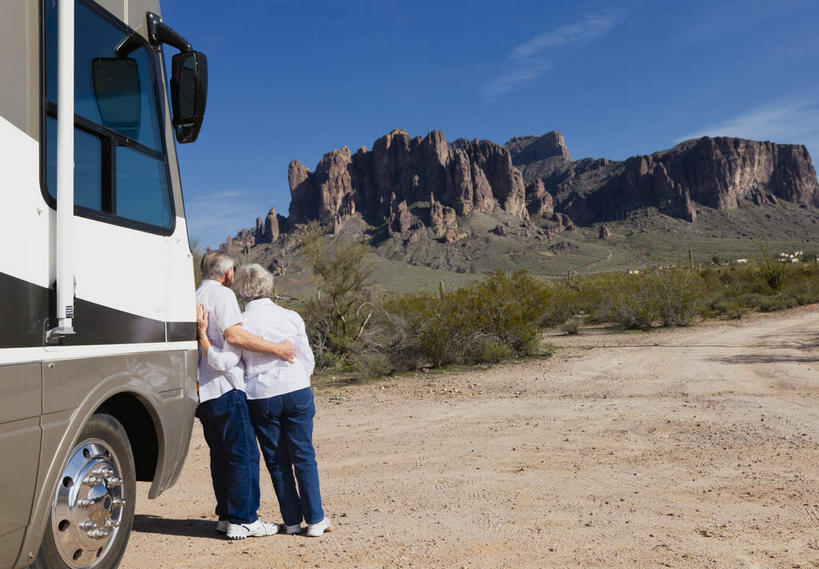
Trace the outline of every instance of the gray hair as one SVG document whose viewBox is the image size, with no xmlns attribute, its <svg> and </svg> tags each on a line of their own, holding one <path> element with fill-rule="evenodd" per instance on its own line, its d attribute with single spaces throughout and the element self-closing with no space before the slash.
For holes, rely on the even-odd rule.
<svg viewBox="0 0 819 569">
<path fill-rule="evenodd" d="M 236 272 L 233 290 L 245 301 L 249 301 L 261 298 L 269 298 L 273 290 L 273 275 L 261 265 L 253 263 L 241 266 Z"/>
<path fill-rule="evenodd" d="M 225 252 L 216 250 L 205 253 L 201 260 L 201 270 L 203 279 L 221 280 L 226 275 L 229 270 L 235 266 L 234 260 Z"/>
</svg>

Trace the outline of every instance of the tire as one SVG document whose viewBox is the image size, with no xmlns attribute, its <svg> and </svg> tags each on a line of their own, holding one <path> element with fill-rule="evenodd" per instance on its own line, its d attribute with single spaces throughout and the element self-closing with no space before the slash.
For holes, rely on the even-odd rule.
<svg viewBox="0 0 819 569">
<path fill-rule="evenodd" d="M 129 440 L 123 427 L 114 417 L 106 414 L 95 414 L 88 420 L 71 452 L 66 466 L 57 484 L 42 544 L 32 568 L 41 569 L 114 569 L 119 565 L 126 548 L 134 517 L 136 481 L 134 460 Z"/>
</svg>

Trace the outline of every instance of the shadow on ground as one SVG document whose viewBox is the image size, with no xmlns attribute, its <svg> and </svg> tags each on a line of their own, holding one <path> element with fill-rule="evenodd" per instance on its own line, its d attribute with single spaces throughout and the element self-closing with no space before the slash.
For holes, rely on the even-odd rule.
<svg viewBox="0 0 819 569">
<path fill-rule="evenodd" d="M 791 363 L 814 363 L 819 362 L 819 357 L 792 355 L 749 355 L 740 355 L 724 357 L 712 357 L 707 359 L 710 361 L 731 364 L 753 365 L 754 364 Z"/>
<path fill-rule="evenodd" d="M 143 515 L 137 514 L 134 518 L 132 530 L 135 532 L 182 536 L 209 538 L 221 540 L 225 539 L 223 535 L 216 532 L 216 522 L 212 520 L 198 519 L 172 519 L 149 515 Z"/>
</svg>

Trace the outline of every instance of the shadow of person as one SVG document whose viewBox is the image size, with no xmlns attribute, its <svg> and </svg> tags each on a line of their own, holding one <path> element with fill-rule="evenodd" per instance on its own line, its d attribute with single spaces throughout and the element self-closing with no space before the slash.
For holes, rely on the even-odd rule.
<svg viewBox="0 0 819 569">
<path fill-rule="evenodd" d="M 208 538 L 223 540 L 225 539 L 224 535 L 216 532 L 216 523 L 214 520 L 198 519 L 172 519 L 149 515 L 144 515 L 138 514 L 134 516 L 132 531 L 137 532 L 181 536 Z"/>
</svg>

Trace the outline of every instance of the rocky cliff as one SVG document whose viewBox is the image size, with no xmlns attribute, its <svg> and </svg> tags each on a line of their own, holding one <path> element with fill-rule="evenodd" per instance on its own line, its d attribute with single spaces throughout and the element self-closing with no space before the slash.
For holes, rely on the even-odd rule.
<svg viewBox="0 0 819 569">
<path fill-rule="evenodd" d="M 773 204 L 779 200 L 819 208 L 819 183 L 806 147 L 721 137 L 690 140 L 664 151 L 619 161 L 586 158 L 573 162 L 562 134 L 554 130 L 544 135 L 512 138 L 503 147 L 488 140 L 458 140 L 448 144 L 442 131 L 432 131 L 424 137 L 411 137 L 403 130 L 395 130 L 375 141 L 371 150 L 363 147 L 353 154 L 346 147 L 326 153 L 312 172 L 297 161 L 290 162 L 288 173 L 291 201 L 288 219 L 271 212 L 252 229 L 242 230 L 225 244 L 227 249 L 247 249 L 256 243 L 275 241 L 280 234 L 314 219 L 328 225 L 356 212 L 371 226 L 386 228 L 389 235 L 402 234 L 428 227 L 432 236 L 451 242 L 461 239 L 457 221 L 473 212 L 508 215 L 527 224 L 531 218 L 561 219 L 561 225 L 587 225 L 620 218 L 637 208 L 654 207 L 666 215 L 694 222 L 698 206 L 720 209 Z"/>
<path fill-rule="evenodd" d="M 297 161 L 290 162 L 288 176 L 291 192 L 290 223 L 296 225 L 312 220 L 328 223 L 335 217 L 358 212 L 372 225 L 382 225 L 386 220 L 394 231 L 401 231 L 414 223 L 409 208 L 426 211 L 424 223 L 430 221 L 432 202 L 453 209 L 460 217 L 476 210 L 491 213 L 497 206 L 522 219 L 527 217 L 525 190 L 521 173 L 513 166 L 509 150 L 488 141 L 458 141 L 448 144 L 442 131 L 432 131 L 425 137 L 411 137 L 404 131 L 396 130 L 375 141 L 371 151 L 363 147 L 353 154 L 345 147 L 325 154 L 313 173 Z"/>
<path fill-rule="evenodd" d="M 730 209 L 746 205 L 773 204 L 780 200 L 807 206 L 819 206 L 819 183 L 807 149 L 801 145 L 787 145 L 724 137 L 705 137 L 684 142 L 668 150 L 649 155 L 632 157 L 623 162 L 587 159 L 554 167 L 544 174 L 542 162 L 519 163 L 527 178 L 541 179 L 556 198 L 556 209 L 568 213 L 577 223 L 585 224 L 619 218 L 635 209 L 652 206 L 669 216 L 695 221 L 697 204 L 717 209 Z"/>
</svg>

